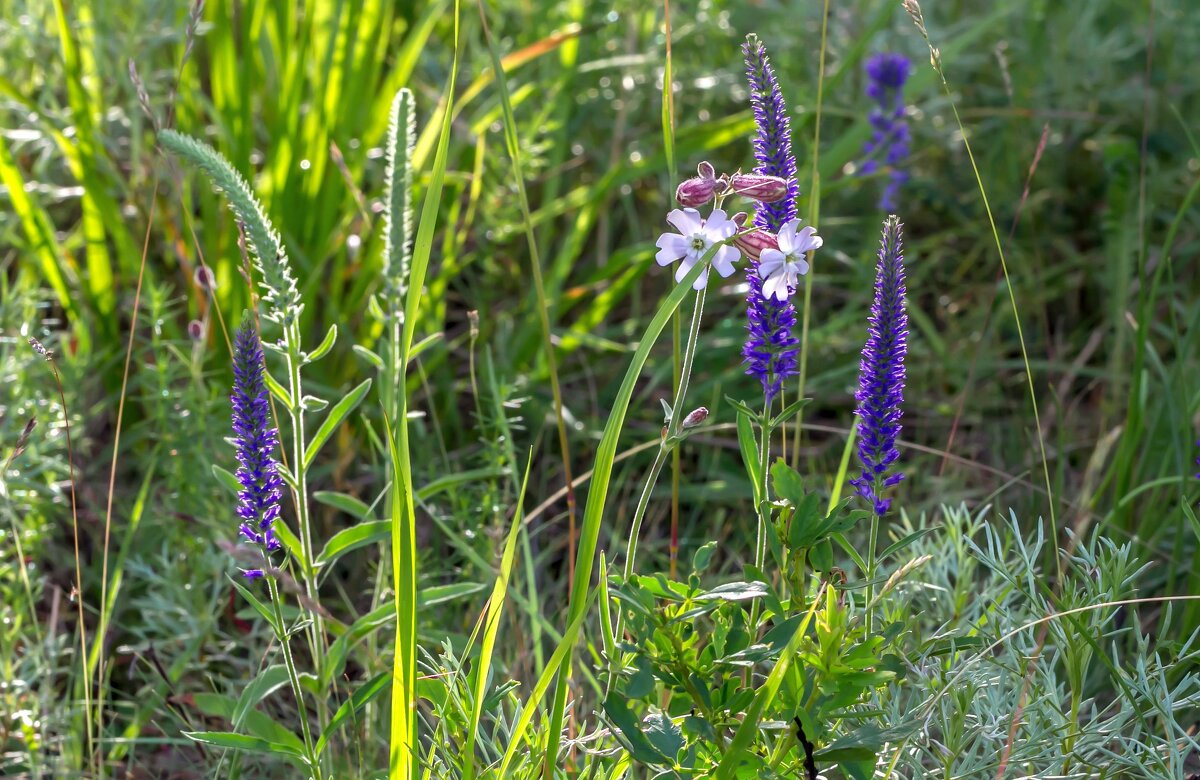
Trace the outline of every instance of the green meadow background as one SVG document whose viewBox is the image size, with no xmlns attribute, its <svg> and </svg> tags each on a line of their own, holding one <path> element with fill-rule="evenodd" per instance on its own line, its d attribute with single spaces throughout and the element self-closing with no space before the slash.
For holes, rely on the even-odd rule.
<svg viewBox="0 0 1200 780">
<path fill-rule="evenodd" d="M 911 332 L 898 506 L 910 517 L 960 503 L 1049 531 L 1051 507 L 1060 541 L 1103 532 L 1149 561 L 1140 595 L 1198 593 L 1195 459 L 1200 389 L 1200 79 L 1200 12 L 1192 0 L 927 0 L 922 11 L 949 84 L 930 68 L 928 49 L 898 0 L 831 0 L 822 50 L 823 3 L 698 0 L 663 4 L 628 1 L 502 0 L 482 6 L 506 78 L 501 92 L 477 4 L 465 3 L 445 179 L 417 338 L 423 346 L 408 379 L 414 480 L 428 488 L 418 508 L 420 644 L 430 652 L 468 636 L 489 593 L 527 460 L 526 527 L 494 663 L 515 681 L 537 678 L 565 628 L 572 527 L 565 475 L 585 479 L 619 384 L 643 330 L 673 282 L 652 258 L 677 182 L 704 159 L 726 172 L 754 165 L 741 43 L 753 31 L 766 43 L 790 108 L 804 215 L 822 234 L 808 305 L 803 429 L 788 428 L 785 455 L 816 489 L 830 490 L 845 449 L 878 245 L 880 179 L 854 175 L 869 129 L 862 62 L 875 51 L 904 52 L 916 65 L 905 92 L 913 141 L 898 215 L 905 222 Z M 425 201 L 454 50 L 452 2 L 341 0 L 0 0 L 0 459 L 8 460 L 0 486 L 0 773 L 68 775 L 80 762 L 81 671 L 101 675 L 105 736 L 98 754 L 132 778 L 221 775 L 218 759 L 179 735 L 223 722 L 218 696 L 236 697 L 264 660 L 271 634 L 235 591 L 233 500 L 211 468 L 235 468 L 229 434 L 230 334 L 251 302 L 234 218 L 206 180 L 159 151 L 154 130 L 168 126 L 208 141 L 250 181 L 287 246 L 305 302 L 300 331 L 312 346 L 336 323 L 335 349 L 306 372 L 310 393 L 337 400 L 376 370 L 355 344 L 373 347 L 383 333 L 371 301 L 381 288 L 385 139 L 392 96 L 407 85 L 416 102 L 415 202 Z M 684 561 L 708 539 L 720 540 L 716 569 L 738 572 L 752 551 L 756 524 L 727 396 L 755 402 L 761 389 L 741 368 L 745 285 L 735 277 L 710 288 L 690 398 L 713 413 L 652 496 L 640 550 L 646 570 L 665 569 L 673 517 Z M 600 533 L 601 550 L 620 550 L 671 392 L 675 324 L 655 347 L 632 397 Z M 381 406 L 373 395 L 335 431 L 308 476 L 313 488 L 379 506 L 388 464 Z M 390 599 L 385 547 L 373 542 L 350 554 L 322 580 L 321 605 L 345 623 Z M 511 99 L 555 360 L 548 360 L 519 195 L 504 135 L 502 93 Z M 313 520 L 319 540 L 353 524 L 355 508 L 318 497 Z M 347 675 L 387 668 L 391 641 L 382 633 L 357 648 Z M 1197 605 L 1180 605 L 1166 631 L 1184 637 L 1200 622 Z M 550 375 L 561 388 L 567 454 L 560 447 Z M 31 336 L 53 351 L 63 398 L 50 366 L 26 344 Z M 38 420 L 22 453 L 9 460 L 32 417 Z M 950 99 L 975 151 L 977 180 Z M 80 657 L 80 598 L 89 658 Z M 672 104 L 662 105 L 668 62 Z M 993 236 L 979 182 L 996 220 Z"/>
</svg>

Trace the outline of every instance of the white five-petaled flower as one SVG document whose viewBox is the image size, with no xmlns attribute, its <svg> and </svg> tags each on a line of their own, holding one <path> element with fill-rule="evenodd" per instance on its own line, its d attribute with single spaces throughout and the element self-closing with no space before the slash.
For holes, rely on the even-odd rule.
<svg viewBox="0 0 1200 780">
<path fill-rule="evenodd" d="M 806 253 L 821 247 L 824 241 L 816 235 L 814 227 L 805 227 L 797 232 L 801 221 L 793 218 L 778 231 L 778 249 L 770 248 L 763 249 L 760 255 L 758 269 L 759 276 L 765 280 L 762 286 L 763 295 L 769 298 L 773 297 L 779 301 L 785 301 L 797 287 L 799 276 L 806 274 L 810 267 L 805 257 Z"/>
<path fill-rule="evenodd" d="M 731 238 L 739 228 L 722 209 L 714 209 L 705 220 L 695 208 L 673 209 L 667 216 L 667 220 L 679 233 L 663 233 L 655 244 L 660 248 L 655 257 L 659 265 L 666 266 L 677 260 L 683 259 L 675 274 L 676 281 L 681 281 L 714 245 Z M 712 265 L 722 277 L 728 277 L 734 273 L 733 263 L 740 257 L 740 251 L 731 245 L 719 247 L 712 259 Z M 699 290 L 706 286 L 709 269 L 705 268 L 693 284 L 694 289 Z"/>
</svg>

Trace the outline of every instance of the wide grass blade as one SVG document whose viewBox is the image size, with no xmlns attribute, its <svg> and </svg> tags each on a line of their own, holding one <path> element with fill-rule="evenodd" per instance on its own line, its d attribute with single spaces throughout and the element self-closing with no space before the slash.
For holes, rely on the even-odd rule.
<svg viewBox="0 0 1200 780">
<path fill-rule="evenodd" d="M 581 618 L 588 600 L 588 593 L 601 525 L 619 439 L 635 386 L 652 348 L 683 299 L 692 292 L 692 284 L 707 266 L 708 257 L 694 266 L 665 299 L 649 324 L 634 355 L 615 399 L 597 451 L 592 478 L 580 530 L 580 535 L 569 605 L 568 622 L 572 625 Z M 560 741 L 570 674 L 571 652 L 562 655 L 554 701 L 547 729 L 548 744 L 544 764 L 544 777 L 551 779 Z"/>
<path fill-rule="evenodd" d="M 389 776 L 391 780 L 405 780 L 417 776 L 416 693 L 416 595 L 417 572 L 414 501 L 411 456 L 409 442 L 407 393 L 399 393 L 399 412 L 395 436 L 388 422 L 387 435 L 393 480 L 391 509 L 394 604 L 397 619 L 392 677 L 391 719 L 389 739 Z M 456 0 L 454 10 L 454 57 L 445 94 L 446 110 L 443 114 L 439 139 L 414 246 L 399 353 L 401 377 L 406 376 L 425 282 L 429 266 L 448 159 L 452 111 L 459 59 L 459 4 Z"/>
</svg>

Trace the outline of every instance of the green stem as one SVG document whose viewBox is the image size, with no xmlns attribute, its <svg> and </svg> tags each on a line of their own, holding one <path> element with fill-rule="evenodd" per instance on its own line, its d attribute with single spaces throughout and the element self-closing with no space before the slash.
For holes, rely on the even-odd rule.
<svg viewBox="0 0 1200 780">
<path fill-rule="evenodd" d="M 766 539 L 766 524 L 769 520 L 769 496 L 768 491 L 770 456 L 770 443 L 773 432 L 773 427 L 770 423 L 770 405 L 765 403 L 763 412 L 762 433 L 759 456 L 760 474 L 761 479 L 758 510 L 758 530 L 755 554 L 755 565 L 760 571 L 764 570 L 767 544 Z"/>
<path fill-rule="evenodd" d="M 623 569 L 623 578 L 628 579 L 633 573 L 636 557 L 637 542 L 640 536 L 640 530 L 653 488 L 661 471 L 667 460 L 667 455 L 675 449 L 667 444 L 664 440 L 648 473 L 637 505 L 631 527 Z M 620 614 L 618 614 L 616 635 L 619 640 L 620 626 Z"/>
<path fill-rule="evenodd" d="M 292 466 L 296 487 L 296 507 L 303 560 L 301 568 L 301 578 L 304 584 L 306 597 L 313 603 L 319 603 L 318 585 L 313 567 L 314 554 L 313 537 L 308 505 L 307 482 L 307 468 L 304 463 L 306 437 L 305 432 L 301 370 L 303 359 L 300 348 L 299 323 L 294 321 L 285 330 L 286 363 L 289 377 L 289 389 L 291 404 L 289 411 L 292 423 Z M 323 619 L 319 612 L 313 611 L 309 634 L 309 642 L 317 679 L 321 679 L 322 664 L 325 653 L 323 644 L 324 630 Z M 326 709 L 323 697 L 318 697 L 319 722 L 324 727 L 326 720 Z"/>
<path fill-rule="evenodd" d="M 867 582 L 865 593 L 865 601 L 867 605 L 867 609 L 865 625 L 868 637 L 873 634 L 873 611 L 871 607 L 874 595 L 874 586 L 873 582 L 876 576 L 877 567 L 876 555 L 880 516 L 878 512 L 872 511 L 866 563 L 867 569 L 865 573 Z"/>
<path fill-rule="evenodd" d="M 686 414 L 681 411 L 687 392 L 698 340 L 705 298 L 705 288 L 696 291 L 696 302 L 681 365 L 681 369 L 672 407 L 671 420 L 662 440 L 656 457 L 647 475 L 633 518 L 623 569 L 623 576 L 626 580 L 633 575 L 640 530 L 649 501 L 658 477 L 670 454 L 677 449 L 682 422 Z M 614 641 L 619 641 L 623 628 L 621 614 L 618 610 L 614 631 Z"/>
<path fill-rule="evenodd" d="M 277 631 L 277 638 L 281 647 L 293 695 L 296 700 L 298 713 L 307 760 L 316 780 L 323 780 L 318 757 L 314 754 L 313 746 L 303 694 L 294 660 L 292 656 L 283 617 L 280 594 L 274 577 L 268 574 L 265 578 L 267 582 L 271 601 L 273 606 Z"/>
<path fill-rule="evenodd" d="M 765 401 L 762 418 L 759 454 L 760 475 L 761 483 L 758 487 L 757 530 L 755 553 L 755 567 L 760 572 L 764 572 L 767 544 L 767 524 L 770 520 L 768 485 L 769 479 L 770 445 L 773 429 L 770 420 L 770 403 Z M 752 600 L 750 608 L 749 630 L 753 633 L 757 630 L 760 604 L 758 600 Z M 752 681 L 752 668 L 746 667 L 745 682 L 748 687 Z"/>
</svg>

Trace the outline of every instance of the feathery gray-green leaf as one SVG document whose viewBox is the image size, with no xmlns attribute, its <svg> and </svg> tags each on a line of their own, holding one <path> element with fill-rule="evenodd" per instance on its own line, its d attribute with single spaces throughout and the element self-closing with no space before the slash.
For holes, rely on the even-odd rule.
<svg viewBox="0 0 1200 780">
<path fill-rule="evenodd" d="M 202 170 L 216 187 L 225 195 L 231 210 L 243 226 L 249 248 L 262 275 L 262 285 L 266 293 L 263 298 L 267 305 L 266 317 L 285 325 L 290 324 L 298 316 L 302 306 L 299 293 L 282 241 L 247 182 L 220 153 L 207 144 L 195 138 L 168 129 L 160 132 L 158 138 L 164 148 Z"/>
</svg>

